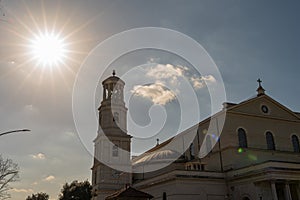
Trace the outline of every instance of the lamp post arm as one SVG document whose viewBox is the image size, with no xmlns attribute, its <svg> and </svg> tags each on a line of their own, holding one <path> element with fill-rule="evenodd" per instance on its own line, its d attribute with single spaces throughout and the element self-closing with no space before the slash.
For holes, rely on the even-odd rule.
<svg viewBox="0 0 300 200">
<path fill-rule="evenodd" d="M 21 129 L 19 130 L 8 131 L 6 132 L 0 133 L 0 137 L 1 136 L 12 133 L 17 132 L 28 132 L 32 130 L 26 129 Z"/>
</svg>

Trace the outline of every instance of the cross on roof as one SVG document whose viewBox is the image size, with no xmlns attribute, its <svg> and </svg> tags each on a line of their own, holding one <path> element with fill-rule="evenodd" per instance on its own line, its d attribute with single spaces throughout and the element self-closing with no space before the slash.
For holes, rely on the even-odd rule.
<svg viewBox="0 0 300 200">
<path fill-rule="evenodd" d="M 259 83 L 259 87 L 261 87 L 261 84 L 262 82 L 260 78 L 256 81 Z"/>
<path fill-rule="evenodd" d="M 264 89 L 261 85 L 262 82 L 261 79 L 258 79 L 257 81 L 259 85 L 259 86 L 256 91 L 257 91 L 257 96 L 261 96 L 261 95 L 265 94 L 265 90 Z"/>
</svg>

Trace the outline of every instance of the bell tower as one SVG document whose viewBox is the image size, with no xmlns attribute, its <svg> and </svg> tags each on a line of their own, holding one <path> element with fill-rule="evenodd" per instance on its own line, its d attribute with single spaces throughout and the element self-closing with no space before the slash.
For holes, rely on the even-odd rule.
<svg viewBox="0 0 300 200">
<path fill-rule="evenodd" d="M 98 110 L 99 112 L 99 125 L 97 137 L 94 141 L 94 163 L 92 169 L 93 200 L 104 200 L 106 196 L 107 196 L 122 188 L 127 184 L 131 184 L 131 163 L 130 159 L 131 141 L 131 136 L 127 134 L 127 109 L 124 100 L 124 81 L 117 77 L 115 71 L 113 71 L 112 76 L 109 77 L 102 82 L 103 90 L 103 98 L 100 106 Z"/>
</svg>

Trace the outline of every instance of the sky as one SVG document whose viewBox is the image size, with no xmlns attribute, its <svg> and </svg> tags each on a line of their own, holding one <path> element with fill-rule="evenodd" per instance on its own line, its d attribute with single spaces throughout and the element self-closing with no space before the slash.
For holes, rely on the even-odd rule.
<svg viewBox="0 0 300 200">
<path fill-rule="evenodd" d="M 175 116 L 182 115 L 179 96 L 185 99 L 191 99 L 183 83 L 185 77 L 195 92 L 197 101 L 202 102 L 199 107 L 201 111 L 199 120 L 210 114 L 210 101 L 207 87 L 211 84 L 224 84 L 227 102 L 239 102 L 256 95 L 257 81 L 260 77 L 267 94 L 294 111 L 300 111 L 300 90 L 298 86 L 300 70 L 300 38 L 299 15 L 300 3 L 296 1 L 258 0 L 246 1 L 231 0 L 221 1 L 214 0 L 164 1 L 129 0 L 125 1 L 67 0 L 61 1 L 51 0 L 2 0 L 0 8 L 0 118 L 1 132 L 25 128 L 31 129 L 31 133 L 17 133 L 0 137 L 0 151 L 3 157 L 12 159 L 20 166 L 20 180 L 12 184 L 13 188 L 10 192 L 13 200 L 25 199 L 28 195 L 38 192 L 47 192 L 51 199 L 56 199 L 64 183 L 76 180 L 90 180 L 93 157 L 90 152 L 94 145 L 89 138 L 95 138 L 97 133 L 87 129 L 86 134 L 77 131 L 73 117 L 72 103 L 73 89 L 81 69 L 92 57 L 93 65 L 104 71 L 99 78 L 99 82 L 111 74 L 112 69 L 116 69 L 119 76 L 129 81 L 125 88 L 128 99 L 129 116 L 133 121 L 128 124 L 128 130 L 137 138 L 148 138 L 140 143 L 135 141 L 133 149 L 137 154 L 156 144 L 156 137 L 162 141 L 189 125 L 179 128 L 178 123 L 182 121 L 191 121 L 187 118 L 181 119 Z M 222 80 L 212 74 L 197 74 L 195 67 L 187 60 L 179 55 L 159 50 L 148 49 L 133 51 L 115 58 L 105 70 L 100 57 L 94 56 L 100 43 L 114 35 L 127 30 L 144 27 L 159 27 L 173 30 L 185 34 L 199 43 L 212 58 L 220 73 Z M 65 41 L 67 50 L 65 61 L 54 67 L 47 67 L 33 59 L 29 46 L 37 34 L 47 32 L 59 33 Z M 94 121 L 97 117 L 97 109 L 100 104 L 102 91 L 99 83 L 94 100 Z M 134 125 L 149 126 L 141 135 L 139 129 L 135 129 Z M 160 118 L 156 120 L 157 116 L 162 116 L 165 123 L 160 125 Z M 142 80 L 150 81 L 148 85 L 140 84 Z M 168 83 L 169 90 L 161 86 Z M 112 49 L 122 48 L 115 45 Z"/>
</svg>

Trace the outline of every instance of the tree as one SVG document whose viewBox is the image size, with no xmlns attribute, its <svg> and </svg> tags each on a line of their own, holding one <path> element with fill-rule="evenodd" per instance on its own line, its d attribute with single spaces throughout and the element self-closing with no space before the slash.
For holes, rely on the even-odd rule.
<svg viewBox="0 0 300 200">
<path fill-rule="evenodd" d="M 59 196 L 59 200 L 90 200 L 92 197 L 92 187 L 88 181 L 80 182 L 79 182 L 76 180 L 70 184 L 66 183 L 61 191 L 61 193 Z"/>
<path fill-rule="evenodd" d="M 45 193 L 41 192 L 36 194 L 32 194 L 32 195 L 27 197 L 26 200 L 48 200 L 49 199 L 49 195 Z"/>
<path fill-rule="evenodd" d="M 4 159 L 0 154 L 0 199 L 5 199 L 10 198 L 10 195 L 8 194 L 8 190 L 12 188 L 9 185 L 9 183 L 14 182 L 18 180 L 18 176 L 19 170 L 18 165 L 15 163 L 10 159 Z"/>
</svg>

